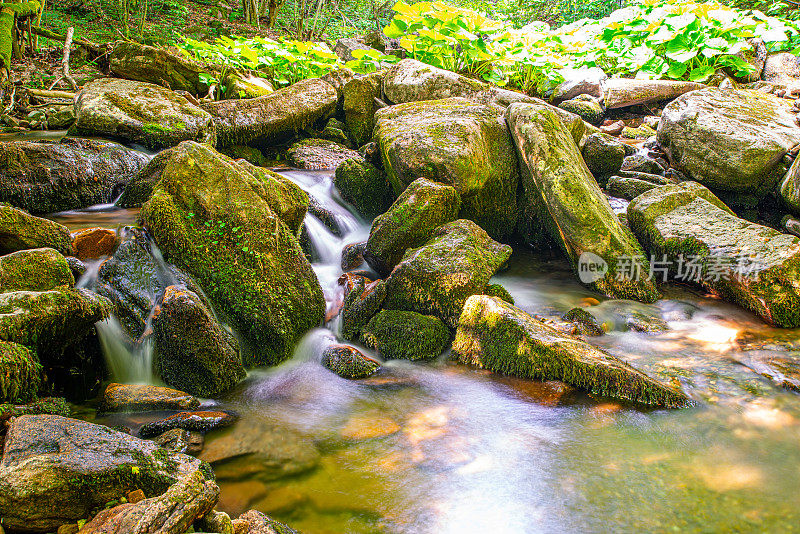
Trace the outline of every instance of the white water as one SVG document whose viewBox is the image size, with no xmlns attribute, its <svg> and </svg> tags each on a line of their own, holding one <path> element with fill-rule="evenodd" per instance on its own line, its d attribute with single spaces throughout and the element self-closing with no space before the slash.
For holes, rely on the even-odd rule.
<svg viewBox="0 0 800 534">
<path fill-rule="evenodd" d="M 107 320 L 97 323 L 96 327 L 101 343 L 105 360 L 113 380 L 121 383 L 146 384 L 151 384 L 155 382 L 155 377 L 153 371 L 153 351 L 152 340 L 148 338 L 139 343 L 129 341 L 116 317 L 112 316 Z"/>
</svg>

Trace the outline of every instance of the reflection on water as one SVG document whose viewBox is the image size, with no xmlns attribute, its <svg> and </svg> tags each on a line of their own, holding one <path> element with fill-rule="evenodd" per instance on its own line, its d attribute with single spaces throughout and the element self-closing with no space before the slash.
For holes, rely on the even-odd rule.
<svg viewBox="0 0 800 534">
<path fill-rule="evenodd" d="M 140 210 L 139 208 L 121 208 L 115 207 L 113 203 L 101 204 L 78 210 L 72 210 L 55 213 L 45 216 L 49 219 L 59 223 L 74 231 L 82 229 L 95 227 L 114 228 L 135 224 Z"/>
</svg>

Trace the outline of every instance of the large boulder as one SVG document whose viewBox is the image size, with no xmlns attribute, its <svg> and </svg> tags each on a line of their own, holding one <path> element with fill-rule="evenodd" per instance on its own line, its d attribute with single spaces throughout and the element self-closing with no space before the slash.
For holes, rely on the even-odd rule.
<svg viewBox="0 0 800 534">
<path fill-rule="evenodd" d="M 761 91 L 710 88 L 686 94 L 672 102 L 664 109 L 658 129 L 658 140 L 666 151 L 673 165 L 687 176 L 712 189 L 727 191 L 763 194 L 771 192 L 786 171 L 781 161 L 785 154 L 800 142 L 800 129 L 795 122 L 796 116 L 791 111 L 792 102 Z"/>
<path fill-rule="evenodd" d="M 156 149 L 173 146 L 185 140 L 193 140 L 215 144 L 215 128 L 210 114 L 168 89 L 153 84 L 113 78 L 101 78 L 85 85 L 76 96 L 75 105 L 77 119 L 71 130 L 74 134 L 120 139 L 140 144 L 151 149 Z"/>
<path fill-rule="evenodd" d="M 47 219 L 36 217 L 18 209 L 4 205 L 0 205 L 0 254 L 4 255 L 21 250 L 41 248 L 52 248 L 65 255 L 72 255 L 72 238 L 68 228 Z"/>
<path fill-rule="evenodd" d="M 258 98 L 239 100 L 232 100 L 204 103 L 203 108 L 211 114 L 217 127 L 217 138 L 220 146 L 243 144 L 260 146 L 273 144 L 291 137 L 334 113 L 338 98 L 337 90 L 328 81 L 316 78 L 303 80 L 293 85 Z"/>
<path fill-rule="evenodd" d="M 375 123 L 375 114 L 379 107 L 376 101 L 381 95 L 381 83 L 385 72 L 379 71 L 366 76 L 353 78 L 343 86 L 343 109 L 345 117 L 345 123 L 350 133 L 350 137 L 357 146 L 361 146 L 371 139 Z"/>
<path fill-rule="evenodd" d="M 388 99 L 395 104 L 420 101 L 446 99 L 452 97 L 462 97 L 483 104 L 497 104 L 506 106 L 514 102 L 532 101 L 533 98 L 521 93 L 499 88 L 478 80 L 461 75 L 451 71 L 438 68 L 413 59 L 405 59 L 389 69 L 383 79 L 383 91 Z"/>
<path fill-rule="evenodd" d="M 114 44 L 108 59 L 111 73 L 118 77 L 159 85 L 175 91 L 182 90 L 195 95 L 205 96 L 209 89 L 207 78 L 209 67 L 168 51 L 130 41 L 119 41 Z"/>
<path fill-rule="evenodd" d="M 364 258 L 381 276 L 387 276 L 401 260 L 407 249 L 418 246 L 426 241 L 439 226 L 457 219 L 461 203 L 460 196 L 454 187 L 420 178 L 410 184 L 401 194 L 387 211 L 374 219 L 364 252 Z"/>
<path fill-rule="evenodd" d="M 166 166 L 152 196 L 143 206 L 140 217 L 165 256 L 194 278 L 219 312 L 235 327 L 251 350 L 252 362 L 274 364 L 288 358 L 297 340 L 307 331 L 320 323 L 324 315 L 325 303 L 320 285 L 293 232 L 272 209 L 267 199 L 265 184 L 249 173 L 241 171 L 234 161 L 206 146 L 192 142 L 183 142 Z"/>
<path fill-rule="evenodd" d="M 187 532 L 198 518 L 202 518 L 211 512 L 218 499 L 220 490 L 213 480 L 208 480 L 198 470 L 171 485 L 164 494 L 139 501 L 135 503 L 126 503 L 101 511 L 79 530 L 84 534 L 150 534 L 154 533 L 171 534 Z"/>
<path fill-rule="evenodd" d="M 800 59 L 794 54 L 789 52 L 770 53 L 766 58 L 763 69 L 762 76 L 763 80 L 786 87 L 786 92 L 789 96 L 800 97 Z"/>
<path fill-rule="evenodd" d="M 359 156 L 347 159 L 336 167 L 334 183 L 343 200 L 353 205 L 357 212 L 366 218 L 371 219 L 387 210 L 393 202 L 392 189 L 383 173 L 371 163 Z"/>
<path fill-rule="evenodd" d="M 455 327 L 464 304 L 469 296 L 484 292 L 491 277 L 507 262 L 512 252 L 511 247 L 496 242 L 482 229 L 471 221 L 460 219 L 439 227 L 428 241 L 418 248 L 410 248 L 387 280 L 387 296 L 383 303 L 385 309 L 407 310 L 438 317 L 451 327 Z"/>
<path fill-rule="evenodd" d="M 694 91 L 705 88 L 704 84 L 686 81 L 664 80 L 631 79 L 623 78 L 610 78 L 604 82 L 604 104 L 607 109 L 613 109 L 643 104 L 653 104 L 674 99 L 688 92 Z"/>
<path fill-rule="evenodd" d="M 551 237 L 565 252 L 580 279 L 595 289 L 610 296 L 651 302 L 659 297 L 656 287 L 648 277 L 639 277 L 623 271 L 625 259 L 647 266 L 642 249 L 629 230 L 622 226 L 583 160 L 577 145 L 558 117 L 549 107 L 538 104 L 513 104 L 508 108 L 506 116 L 519 152 L 526 208 L 522 216 L 531 218 L 530 227 L 545 227 Z M 583 270 L 589 259 L 608 266 L 606 272 L 588 273 Z"/>
<path fill-rule="evenodd" d="M 800 274 L 800 238 L 738 218 L 707 189 L 695 183 L 688 182 L 677 185 L 660 186 L 637 197 L 628 207 L 628 219 L 630 226 L 650 253 L 657 258 L 667 257 L 673 276 L 688 282 L 694 282 L 754 312 L 772 324 L 784 327 L 800 327 L 800 290 L 796 284 Z"/>
<path fill-rule="evenodd" d="M 517 219 L 517 189 L 518 183 L 517 162 L 511 137 L 499 109 L 494 106 L 474 103 L 461 97 L 440 100 L 407 103 L 378 110 L 376 117 L 377 123 L 375 133 L 388 179 L 397 196 L 416 179 L 421 177 L 451 185 L 456 188 L 462 199 L 460 218 L 474 220 L 495 239 L 504 239 L 511 234 Z"/>
<path fill-rule="evenodd" d="M 5 528 L 37 533 L 54 532 L 63 524 L 87 518 L 94 508 L 102 508 L 110 501 L 117 500 L 135 489 L 142 489 L 147 497 L 158 496 L 178 480 L 196 473 L 207 479 L 211 476 L 208 466 L 189 456 L 168 452 L 155 444 L 103 426 L 54 415 L 27 415 L 11 420 L 0 465 L 0 513 Z"/>
<path fill-rule="evenodd" d="M 371 319 L 361 332 L 361 342 L 369 348 L 376 351 L 385 359 L 396 359 L 419 360 L 433 359 L 439 356 L 445 348 L 450 338 L 450 331 L 442 321 L 435 317 L 422 315 L 416 312 L 395 310 L 382 310 Z"/>
<path fill-rule="evenodd" d="M 6 293 L 14 291 L 45 291 L 53 289 L 59 286 L 72 287 L 75 283 L 74 277 L 65 257 L 55 250 L 48 248 L 21 250 L 7 255 L 0 256 L 0 293 Z"/>
<path fill-rule="evenodd" d="M 83 208 L 95 204 L 110 202 L 125 183 L 133 177 L 149 160 L 149 156 L 112 142 L 86 139 L 63 138 L 59 143 L 22 141 L 12 141 L 0 143 L 0 202 L 5 202 L 35 214 L 49 213 L 66 210 Z"/>
<path fill-rule="evenodd" d="M 568 336 L 537 320 L 518 308 L 495 297 L 476 295 L 468 299 L 461 315 L 452 349 L 452 357 L 464 363 L 508 375 L 537 380 L 559 380 L 598 395 L 655 406 L 673 408 L 686 406 L 691 403 L 684 393 L 646 375 L 620 360 L 580 340 Z"/>
<path fill-rule="evenodd" d="M 10 342 L 0 341 L 0 403 L 9 403 L 16 404 L 29 402 L 36 399 L 42 377 L 42 367 L 35 352 L 25 346 Z"/>
<path fill-rule="evenodd" d="M 229 389 L 246 375 L 239 352 L 238 343 L 233 335 L 221 327 L 212 313 L 198 295 L 184 288 L 168 286 L 158 307 L 153 313 L 152 326 L 154 334 L 155 366 L 161 379 L 167 384 L 192 394 L 204 397 L 215 397 Z"/>
</svg>

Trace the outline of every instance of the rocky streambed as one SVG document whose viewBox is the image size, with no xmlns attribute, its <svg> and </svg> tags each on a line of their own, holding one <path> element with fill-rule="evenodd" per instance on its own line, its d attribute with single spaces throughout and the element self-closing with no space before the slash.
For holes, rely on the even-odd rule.
<svg viewBox="0 0 800 534">
<path fill-rule="evenodd" d="M 0 468 L 0 518 L 10 532 L 350 532 L 684 530 L 791 530 L 796 523 L 800 430 L 800 390 L 797 190 L 800 105 L 790 97 L 800 82 L 791 72 L 749 84 L 727 78 L 714 85 L 605 79 L 594 74 L 565 82 L 550 102 L 490 86 L 410 60 L 363 78 L 344 71 L 251 98 L 206 102 L 191 80 L 198 67 L 181 58 L 143 64 L 125 57 L 121 46 L 113 77 L 88 83 L 75 98 L 75 123 L 64 139 L 0 141 L 0 375 L 5 438 Z"/>
</svg>

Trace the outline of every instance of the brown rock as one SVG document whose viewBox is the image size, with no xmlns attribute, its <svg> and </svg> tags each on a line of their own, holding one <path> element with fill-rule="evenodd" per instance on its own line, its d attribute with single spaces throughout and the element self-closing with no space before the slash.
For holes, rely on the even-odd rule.
<svg viewBox="0 0 800 534">
<path fill-rule="evenodd" d="M 140 489 L 132 491 L 127 494 L 127 499 L 130 504 L 135 504 L 145 499 L 145 493 Z"/>
<path fill-rule="evenodd" d="M 73 241 L 72 245 L 76 257 L 82 261 L 99 258 L 105 256 L 110 256 L 115 250 L 117 243 L 117 236 L 115 231 L 107 228 L 96 227 L 77 231 L 73 235 Z"/>
<path fill-rule="evenodd" d="M 106 389 L 103 402 L 105 411 L 127 412 L 169 410 L 189 410 L 197 408 L 200 404 L 199 400 L 185 392 L 165 387 L 145 385 L 111 383 Z"/>
</svg>

